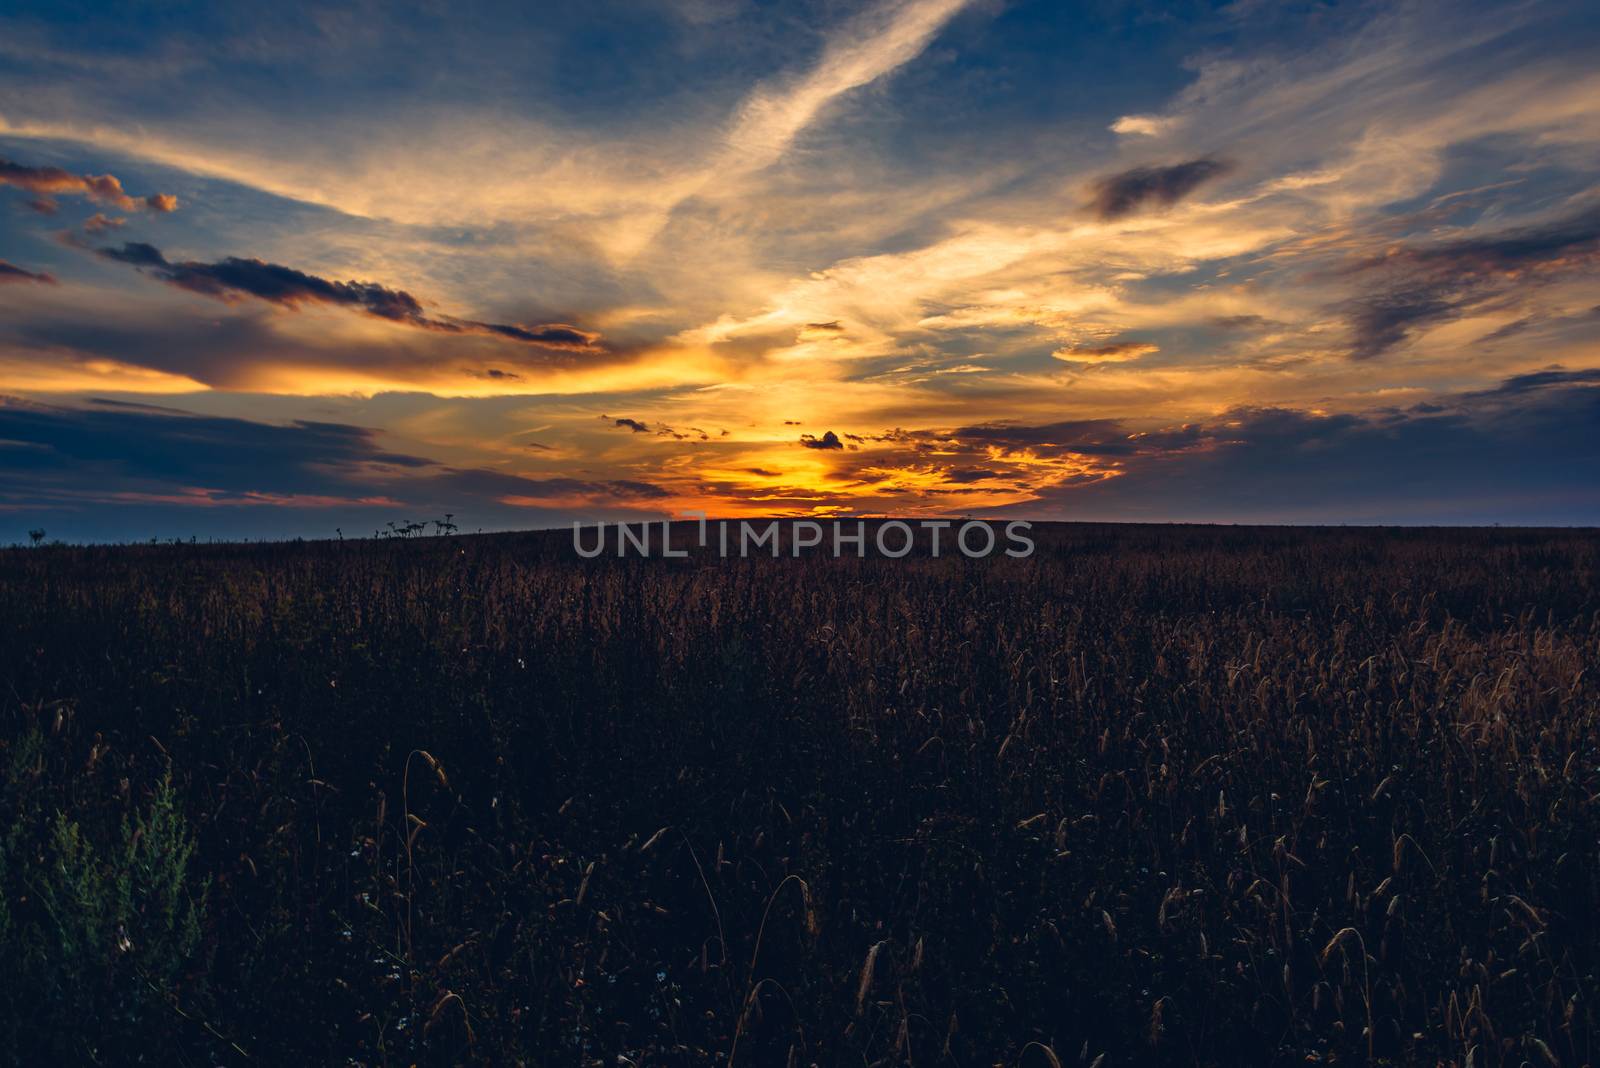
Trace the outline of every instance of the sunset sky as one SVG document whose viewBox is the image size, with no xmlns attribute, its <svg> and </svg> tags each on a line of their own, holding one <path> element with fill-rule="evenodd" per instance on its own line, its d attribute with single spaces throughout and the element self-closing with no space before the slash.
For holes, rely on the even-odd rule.
<svg viewBox="0 0 1600 1068">
<path fill-rule="evenodd" d="M 64 539 L 328 536 L 451 514 L 464 529 L 506 529 L 704 509 L 718 515 L 973 515 L 1057 519 L 1355 523 L 1600 523 L 1600 37 L 1592 4 L 1070 4 L 1054 0 L 637 0 L 538 4 L 5 4 L 0 19 L 0 544 L 39 526 Z"/>
</svg>

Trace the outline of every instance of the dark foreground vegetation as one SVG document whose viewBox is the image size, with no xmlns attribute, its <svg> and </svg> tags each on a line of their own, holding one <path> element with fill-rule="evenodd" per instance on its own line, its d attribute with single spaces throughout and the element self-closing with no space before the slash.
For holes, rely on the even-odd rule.
<svg viewBox="0 0 1600 1068">
<path fill-rule="evenodd" d="M 1039 527 L 1031 560 L 574 560 L 568 533 L 286 545 L 15 549 L 0 556 L 0 1058 L 13 1064 L 1058 1065 L 1321 1063 L 1580 1065 L 1596 1059 L 1600 954 L 1600 545 L 1589 531 L 1386 531 Z"/>
</svg>

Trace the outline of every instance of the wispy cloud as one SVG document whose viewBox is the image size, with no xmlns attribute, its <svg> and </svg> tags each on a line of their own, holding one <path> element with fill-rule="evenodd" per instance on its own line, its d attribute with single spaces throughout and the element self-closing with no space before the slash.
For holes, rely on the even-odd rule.
<svg viewBox="0 0 1600 1068">
<path fill-rule="evenodd" d="M 831 36 L 818 63 L 802 76 L 759 87 L 741 104 L 727 137 L 727 153 L 719 162 L 745 172 L 771 165 L 785 153 L 799 135 L 819 118 L 826 108 L 843 95 L 885 77 L 920 55 L 935 35 L 972 0 L 884 0 Z"/>
<path fill-rule="evenodd" d="M 779 162 L 799 137 L 822 118 L 830 106 L 849 93 L 888 76 L 921 54 L 939 31 L 973 0 L 882 0 L 830 35 L 817 62 L 803 75 L 777 78 L 756 87 L 737 108 L 720 145 L 703 167 L 664 183 L 662 198 L 628 219 L 612 244 L 625 256 L 631 256 L 655 239 L 675 209 L 690 197 L 708 194 Z"/>
</svg>

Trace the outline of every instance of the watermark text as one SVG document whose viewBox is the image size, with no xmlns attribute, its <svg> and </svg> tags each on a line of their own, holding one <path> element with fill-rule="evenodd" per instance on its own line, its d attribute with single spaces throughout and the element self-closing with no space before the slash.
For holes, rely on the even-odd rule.
<svg viewBox="0 0 1600 1068">
<path fill-rule="evenodd" d="M 704 512 L 684 512 L 683 517 L 697 520 L 698 547 L 723 558 L 827 556 L 864 558 L 872 551 L 881 558 L 904 559 L 920 546 L 933 558 L 959 555 L 973 560 L 1000 554 L 1017 559 L 1031 556 L 1035 548 L 1028 521 L 1009 521 L 1002 525 L 983 520 L 926 519 L 922 520 L 709 520 Z M 684 558 L 692 551 L 683 537 L 674 537 L 672 519 L 652 522 L 573 524 L 573 547 L 577 555 L 588 560 L 602 556 Z M 608 528 L 616 532 L 608 538 Z"/>
</svg>

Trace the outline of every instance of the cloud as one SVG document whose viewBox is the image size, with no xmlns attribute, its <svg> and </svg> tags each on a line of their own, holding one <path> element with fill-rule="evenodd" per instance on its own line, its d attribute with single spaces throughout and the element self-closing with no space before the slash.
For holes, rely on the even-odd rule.
<svg viewBox="0 0 1600 1068">
<path fill-rule="evenodd" d="M 946 482 L 962 485 L 995 480 L 1006 476 L 1007 472 L 980 468 L 952 468 L 943 472 L 943 477 Z"/>
<path fill-rule="evenodd" d="M 99 255 L 115 261 L 139 267 L 157 267 L 164 268 L 170 265 L 160 250 L 154 246 L 143 242 L 127 242 L 117 248 L 102 248 L 96 250 Z"/>
<path fill-rule="evenodd" d="M 1229 410 L 1195 431 L 1192 444 L 1182 449 L 1154 448 L 1123 463 L 1119 476 L 1089 484 L 1067 484 L 1043 490 L 1025 512 L 1061 518 L 1221 522 L 1308 522 L 1600 524 L 1600 371 L 1555 369 L 1507 378 L 1492 389 L 1451 394 L 1407 408 L 1332 414 L 1290 408 L 1242 407 Z"/>
<path fill-rule="evenodd" d="M 652 244 L 680 206 L 696 197 L 713 198 L 741 180 L 782 162 L 800 135 L 818 122 L 839 98 L 883 79 L 919 56 L 951 19 L 973 0 L 881 0 L 831 32 L 816 63 L 805 74 L 762 82 L 744 97 L 722 131 L 720 147 L 694 169 L 678 171 L 636 198 L 644 202 L 628 206 L 611 242 L 613 252 L 625 261 Z"/>
<path fill-rule="evenodd" d="M 694 372 L 692 363 L 630 348 L 556 349 L 514 343 L 489 334 L 365 326 L 376 319 L 337 309 L 317 314 L 285 314 L 278 306 L 255 298 L 209 307 L 175 287 L 116 278 L 117 286 L 89 283 L 49 287 L 0 286 L 0 381 L 15 390 L 153 390 L 170 374 L 188 381 L 165 383 L 179 393 L 200 387 L 281 395 L 374 394 L 394 390 L 432 393 L 436 397 L 599 393 L 637 388 L 639 382 L 677 385 Z M 320 404 L 305 400 L 297 412 L 314 412 Z M 517 379 L 488 375 L 490 368 L 521 376 Z M 700 373 L 711 375 L 709 362 Z"/>
<path fill-rule="evenodd" d="M 81 225 L 85 234 L 96 234 L 123 227 L 127 221 L 120 217 L 109 217 L 102 213 L 97 212 Z"/>
<path fill-rule="evenodd" d="M 1426 288 L 1403 292 L 1373 294 L 1349 301 L 1344 307 L 1352 338 L 1350 353 L 1351 359 L 1364 360 L 1379 356 L 1401 344 L 1413 329 L 1455 317 L 1462 307 L 1435 288 Z"/>
<path fill-rule="evenodd" d="M 428 329 L 444 329 L 448 332 L 455 332 L 454 328 L 504 337 L 516 341 L 544 347 L 586 351 L 596 349 L 600 335 L 565 324 L 544 324 L 530 327 L 516 324 L 500 324 L 450 319 L 429 321 Z"/>
<path fill-rule="evenodd" d="M 177 197 L 167 194 L 152 194 L 139 199 L 128 195 L 117 178 L 111 175 L 77 175 L 55 166 L 35 167 L 0 158 L 0 185 L 10 185 L 39 194 L 42 198 L 33 202 L 35 209 L 53 213 L 54 203 L 51 196 L 65 194 L 84 195 L 95 201 L 112 205 L 124 211 L 134 211 L 142 208 L 160 213 L 174 212 L 178 206 Z"/>
<path fill-rule="evenodd" d="M 1232 164 L 1210 158 L 1199 158 L 1175 164 L 1136 167 L 1098 180 L 1094 185 L 1094 193 L 1091 204 L 1098 217 L 1104 220 L 1119 218 L 1150 206 L 1169 206 L 1184 198 L 1204 183 L 1231 170 Z"/>
<path fill-rule="evenodd" d="M 52 275 L 46 272 L 33 272 L 17 266 L 4 260 L 0 260 L 0 284 L 28 282 L 55 285 L 58 280 Z"/>
<path fill-rule="evenodd" d="M 135 267 L 178 288 L 229 302 L 244 296 L 292 309 L 305 303 L 344 307 L 381 319 L 431 331 L 495 336 L 547 348 L 581 351 L 596 351 L 599 335 L 560 323 L 531 326 L 492 323 L 426 314 L 422 303 L 408 292 L 370 282 L 332 281 L 293 268 L 252 258 L 227 257 L 212 263 L 194 261 L 172 262 L 158 248 L 143 242 L 126 242 L 122 246 L 95 249 L 100 256 Z"/>
<path fill-rule="evenodd" d="M 1351 333 L 1350 357 L 1361 361 L 1382 355 L 1404 343 L 1415 330 L 1457 318 L 1490 301 L 1562 275 L 1592 270 L 1600 260 L 1600 209 L 1591 208 L 1548 222 L 1437 242 L 1392 244 L 1377 254 L 1364 256 L 1346 270 L 1353 275 L 1370 280 L 1367 291 L 1340 305 Z"/>
<path fill-rule="evenodd" d="M 1464 395 L 1472 399 L 1479 399 L 1521 395 L 1570 385 L 1600 385 L 1600 369 L 1590 369 L 1571 371 L 1558 367 L 1509 377 L 1490 390 L 1473 392 Z"/>
<path fill-rule="evenodd" d="M 255 525 L 296 522 L 281 513 L 312 510 L 326 517 L 326 532 L 339 521 L 349 529 L 376 516 L 440 515 L 447 511 L 513 525 L 526 508 L 627 507 L 668 498 L 665 488 L 639 479 L 524 476 L 506 471 L 445 465 L 430 458 L 384 448 L 376 431 L 357 425 L 309 420 L 276 424 L 237 418 L 199 415 L 172 408 L 97 399 L 84 408 L 46 405 L 0 396 L 0 512 L 50 513 L 70 526 L 83 520 L 76 515 L 108 506 L 159 509 L 170 524 L 195 525 L 197 513 L 219 509 L 251 508 Z"/>
<path fill-rule="evenodd" d="M 536 478 L 483 469 L 444 468 L 428 488 L 432 496 L 454 496 L 463 500 L 486 499 L 501 501 L 569 501 L 575 499 L 616 501 L 662 500 L 670 496 L 669 491 L 652 483 L 623 479 L 584 479 L 562 476 Z"/>
<path fill-rule="evenodd" d="M 1208 320 L 1208 324 L 1218 329 L 1243 331 L 1260 330 L 1274 325 L 1272 321 L 1263 316 L 1256 314 L 1238 314 L 1232 315 L 1213 316 Z"/>
<path fill-rule="evenodd" d="M 603 414 L 599 417 L 603 421 L 610 420 L 614 427 L 628 429 L 634 434 L 645 434 L 652 433 L 658 437 L 668 437 L 680 441 L 687 441 L 696 438 L 701 441 L 710 441 L 710 435 L 704 430 L 692 426 L 681 429 L 664 423 L 650 424 L 630 418 L 614 418 Z M 721 433 L 726 436 L 727 430 Z"/>
<path fill-rule="evenodd" d="M 282 425 L 190 414 L 173 409 L 101 401 L 88 408 L 65 408 L 0 398 L 0 439 L 29 447 L 0 449 L 0 489 L 0 498 L 20 490 L 16 480 L 38 479 L 38 497 L 64 492 L 93 493 L 95 489 L 154 491 L 158 488 L 193 487 L 224 497 L 248 494 L 331 496 L 349 495 L 360 473 L 381 474 L 381 469 L 413 471 L 433 466 L 432 460 L 382 449 L 372 430 L 356 426 L 314 421 L 296 421 Z"/>
<path fill-rule="evenodd" d="M 855 510 L 900 512 L 969 510 L 1044 518 L 1230 522 L 1600 522 L 1600 369 L 1551 368 L 1505 378 L 1492 388 L 1440 395 L 1425 403 L 1330 413 L 1294 406 L 1235 405 L 1201 422 L 1159 425 L 1129 418 L 1090 418 L 1039 424 L 998 422 L 943 429 L 893 430 L 867 438 L 863 451 L 837 454 L 825 500 L 847 500 Z M 773 489 L 766 483 L 741 488 L 756 500 L 769 500 Z"/>
<path fill-rule="evenodd" d="M 1459 238 L 1430 245 L 1410 245 L 1391 250 L 1371 265 L 1378 266 L 1400 262 L 1455 277 L 1492 275 L 1516 272 L 1531 266 L 1545 267 L 1590 266 L 1600 245 L 1600 207 L 1587 209 L 1548 223 L 1511 228 L 1478 236 Z"/>
<path fill-rule="evenodd" d="M 809 434 L 800 436 L 800 443 L 804 448 L 820 450 L 840 450 L 844 448 L 844 444 L 834 432 L 830 430 L 819 438 Z"/>
<path fill-rule="evenodd" d="M 1048 456 L 1073 455 L 1105 457 L 1128 456 L 1156 451 L 1169 451 L 1190 447 L 1198 442 L 1201 432 L 1199 426 L 1191 425 L 1137 434 L 1123 419 L 1097 418 L 1064 421 L 1041 425 L 990 424 L 961 427 L 949 433 L 948 438 L 967 447 L 997 448 L 1005 452 L 1029 451 Z"/>
<path fill-rule="evenodd" d="M 743 103 L 727 137 L 727 157 L 724 162 L 744 171 L 758 170 L 780 159 L 794 139 L 816 120 L 825 107 L 844 94 L 882 78 L 918 56 L 932 39 L 971 0 L 885 0 L 853 21 L 829 41 L 819 62 L 804 76 L 780 87 L 763 86 Z"/>
<path fill-rule="evenodd" d="M 1176 124 L 1176 120 L 1159 116 L 1139 114 L 1122 116 L 1110 125 L 1109 129 L 1113 132 L 1126 136 L 1143 136 L 1154 137 L 1162 135 L 1172 129 Z"/>
<path fill-rule="evenodd" d="M 1129 341 L 1112 343 L 1095 347 L 1062 349 L 1055 350 L 1052 354 L 1055 359 L 1076 363 L 1107 363 L 1132 361 L 1160 350 L 1154 343 Z"/>
</svg>

